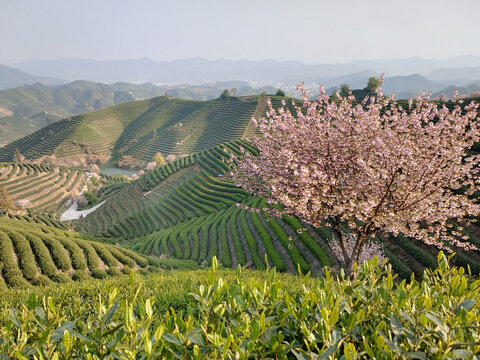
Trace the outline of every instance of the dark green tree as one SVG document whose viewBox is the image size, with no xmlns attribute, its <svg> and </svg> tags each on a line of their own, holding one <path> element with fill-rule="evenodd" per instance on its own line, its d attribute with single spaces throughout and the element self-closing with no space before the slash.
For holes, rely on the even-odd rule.
<svg viewBox="0 0 480 360">
<path fill-rule="evenodd" d="M 340 87 L 340 92 L 339 92 L 342 97 L 347 97 L 349 96 L 351 91 L 348 84 L 341 84 Z"/>
<path fill-rule="evenodd" d="M 275 95 L 278 96 L 282 96 L 282 97 L 286 96 L 285 92 L 281 89 L 277 89 L 277 91 Z"/>
<path fill-rule="evenodd" d="M 367 87 L 364 89 L 374 93 L 381 84 L 381 79 L 377 78 L 372 76 L 372 77 L 369 78 L 367 86 Z"/>
<path fill-rule="evenodd" d="M 226 89 L 225 89 L 220 96 L 221 99 L 230 99 L 231 97 L 229 91 Z"/>
</svg>

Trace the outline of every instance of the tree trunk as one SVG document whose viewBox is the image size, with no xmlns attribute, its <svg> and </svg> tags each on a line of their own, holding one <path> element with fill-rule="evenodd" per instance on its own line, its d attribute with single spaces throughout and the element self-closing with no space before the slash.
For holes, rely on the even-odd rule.
<svg viewBox="0 0 480 360">
<path fill-rule="evenodd" d="M 357 240 L 356 240 L 354 248 L 349 260 L 346 264 L 346 275 L 352 278 L 356 275 L 354 274 L 353 273 L 354 265 L 355 263 L 359 264 L 360 256 L 362 252 L 365 242 L 367 238 L 366 234 L 360 232 L 358 233 L 357 234 Z"/>
<path fill-rule="evenodd" d="M 337 218 L 331 219 L 334 224 L 333 230 L 337 236 L 337 237 L 339 241 L 342 253 L 344 259 L 344 263 L 347 264 L 351 262 L 351 258 L 348 254 L 346 247 L 345 241 L 344 234 L 340 227 L 340 221 L 337 216 Z"/>
</svg>

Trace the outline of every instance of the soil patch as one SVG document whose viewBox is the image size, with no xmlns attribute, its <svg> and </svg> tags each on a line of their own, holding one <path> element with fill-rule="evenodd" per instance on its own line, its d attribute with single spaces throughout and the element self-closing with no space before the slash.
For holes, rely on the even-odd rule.
<svg viewBox="0 0 480 360">
<path fill-rule="evenodd" d="M 13 112 L 10 110 L 6 108 L 2 107 L 0 107 L 0 117 L 4 117 L 13 115 Z"/>
</svg>

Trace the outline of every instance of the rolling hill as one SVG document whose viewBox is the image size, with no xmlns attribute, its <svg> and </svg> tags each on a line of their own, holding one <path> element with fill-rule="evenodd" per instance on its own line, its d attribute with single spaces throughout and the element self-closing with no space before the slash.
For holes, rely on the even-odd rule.
<svg viewBox="0 0 480 360">
<path fill-rule="evenodd" d="M 216 82 L 200 85 L 159 86 L 148 83 L 141 84 L 123 83 L 108 84 L 85 81 L 75 81 L 69 84 L 55 85 L 46 85 L 38 83 L 31 85 L 26 85 L 11 89 L 0 90 L 0 147 L 28 135 L 51 123 L 67 117 L 90 112 L 122 103 L 146 99 L 166 94 L 173 97 L 191 100 L 210 100 L 218 97 L 224 89 L 230 89 L 232 94 L 246 96 L 257 95 L 263 92 L 275 93 L 276 89 L 272 87 L 253 88 L 248 83 L 240 81 Z"/>
<path fill-rule="evenodd" d="M 46 210 L 54 211 L 58 201 L 69 196 L 69 192 L 82 182 L 81 174 L 77 170 L 37 163 L 41 160 L 62 159 L 69 162 L 79 156 L 143 163 L 150 161 L 156 152 L 176 157 L 165 165 L 148 172 L 134 181 L 117 184 L 109 184 L 97 191 L 97 196 L 107 200 L 97 210 L 73 224 L 77 230 L 100 242 L 119 244 L 145 256 L 151 256 L 149 262 L 169 261 L 177 266 L 199 267 L 217 257 L 225 267 L 246 266 L 257 269 L 266 268 L 268 263 L 279 270 L 294 273 L 298 265 L 303 272 L 311 271 L 315 275 L 321 274 L 325 265 L 339 269 L 339 262 L 330 246 L 331 232 L 326 228 L 313 228 L 291 217 L 271 219 L 260 211 L 249 211 L 245 208 L 259 209 L 265 206 L 264 200 L 254 196 L 235 186 L 230 179 L 226 160 L 231 152 L 239 155 L 244 151 L 257 152 L 245 139 L 253 135 L 255 130 L 249 122 L 252 115 L 259 117 L 266 111 L 266 96 L 220 98 L 208 101 L 190 101 L 161 96 L 152 99 L 121 104 L 56 122 L 31 135 L 0 149 L 0 159 L 10 160 L 17 150 L 35 163 L 4 163 L 0 182 L 15 199 L 27 198 L 33 193 L 34 208 L 40 213 L 15 214 L 15 220 L 40 226 L 58 227 L 57 231 L 65 231 L 63 224 L 42 214 Z M 435 268 L 438 250 L 412 239 L 385 236 L 383 240 L 385 253 L 396 272 L 406 279 L 414 273 L 417 278 L 421 278 L 424 268 Z M 469 266 L 473 273 L 480 274 L 480 255 L 452 248 L 457 254 L 453 260 L 458 265 Z M 462 232 L 470 235 L 470 241 L 480 247 L 480 228 L 473 226 Z M 278 108 L 282 97 L 272 97 L 273 106 Z"/>
<path fill-rule="evenodd" d="M 108 108 L 64 119 L 48 125 L 29 135 L 0 148 L 0 161 L 12 161 L 17 150 L 29 160 L 50 157 L 60 158 L 66 164 L 75 157 L 89 157 L 96 156 L 105 160 L 111 158 L 116 162 L 126 159 L 133 159 L 133 163 L 143 164 L 151 160 L 157 151 L 165 155 L 188 155 L 231 140 L 240 139 L 253 134 L 254 130 L 250 123 L 251 116 L 262 116 L 266 109 L 266 96 L 233 97 L 225 99 L 220 98 L 207 101 L 197 101 L 177 99 L 166 96 L 161 96 L 151 99 L 120 104 Z M 279 102 L 280 98 L 273 97 L 273 101 Z"/>
</svg>

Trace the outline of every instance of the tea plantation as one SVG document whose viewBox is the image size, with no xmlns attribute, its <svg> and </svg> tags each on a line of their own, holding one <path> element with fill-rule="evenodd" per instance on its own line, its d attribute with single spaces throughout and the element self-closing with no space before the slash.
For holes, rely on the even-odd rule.
<svg viewBox="0 0 480 360">
<path fill-rule="evenodd" d="M 314 228 L 293 217 L 272 218 L 262 211 L 267 202 L 234 185 L 228 163 L 229 154 L 258 153 L 246 139 L 256 133 L 249 118 L 262 116 L 266 108 L 266 97 L 247 97 L 201 101 L 189 101 L 162 96 L 149 100 L 127 103 L 57 122 L 0 150 L 0 183 L 14 201 L 29 200 L 26 210 L 8 212 L 0 221 L 0 359 L 258 359 L 478 359 L 480 352 L 480 281 L 480 254 L 476 251 L 467 252 L 452 246 L 449 258 L 435 248 L 401 235 L 380 237 L 388 264 L 382 266 L 374 259 L 358 267 L 353 277 L 345 277 L 331 244 L 332 234 L 328 228 Z M 88 181 L 84 171 L 32 161 L 11 162 L 16 153 L 34 160 L 46 155 L 63 158 L 85 155 L 109 156 L 114 162 L 129 157 L 142 164 L 152 160 L 157 151 L 176 158 L 134 179 L 102 176 L 91 188 L 98 201 L 106 200 L 97 210 L 78 220 L 66 223 L 58 220 L 60 205 L 82 190 Z M 480 227 L 475 224 L 464 229 L 452 219 L 451 226 L 480 248 Z M 274 96 L 272 103 L 278 107 L 282 98 Z"/>
<path fill-rule="evenodd" d="M 329 244 L 332 236 L 328 228 L 314 228 L 301 223 L 297 219 L 285 216 L 280 219 L 271 219 L 260 212 L 249 212 L 237 204 L 259 209 L 266 206 L 263 200 L 252 196 L 234 185 L 229 178 L 229 168 L 226 162 L 229 151 L 241 155 L 241 150 L 256 153 L 247 141 L 237 140 L 173 161 L 146 174 L 109 197 L 103 206 L 80 221 L 78 227 L 79 231 L 95 236 L 114 239 L 142 254 L 192 260 L 199 264 L 208 264 L 215 255 L 225 267 L 247 266 L 256 269 L 265 269 L 265 258 L 280 271 L 296 273 L 298 265 L 303 272 L 311 271 L 315 275 L 320 274 L 325 266 L 339 267 L 339 263 Z M 412 272 L 420 280 L 425 268 L 435 268 L 438 249 L 400 235 L 396 238 L 388 237 L 383 239 L 383 251 L 398 274 L 404 278 L 410 278 Z M 457 255 L 452 259 L 456 265 L 470 268 L 474 274 L 480 274 L 480 255 L 475 251 L 465 252 L 458 248 L 451 248 Z M 461 231 L 468 234 L 470 242 L 480 247 L 477 226 Z"/>
</svg>

